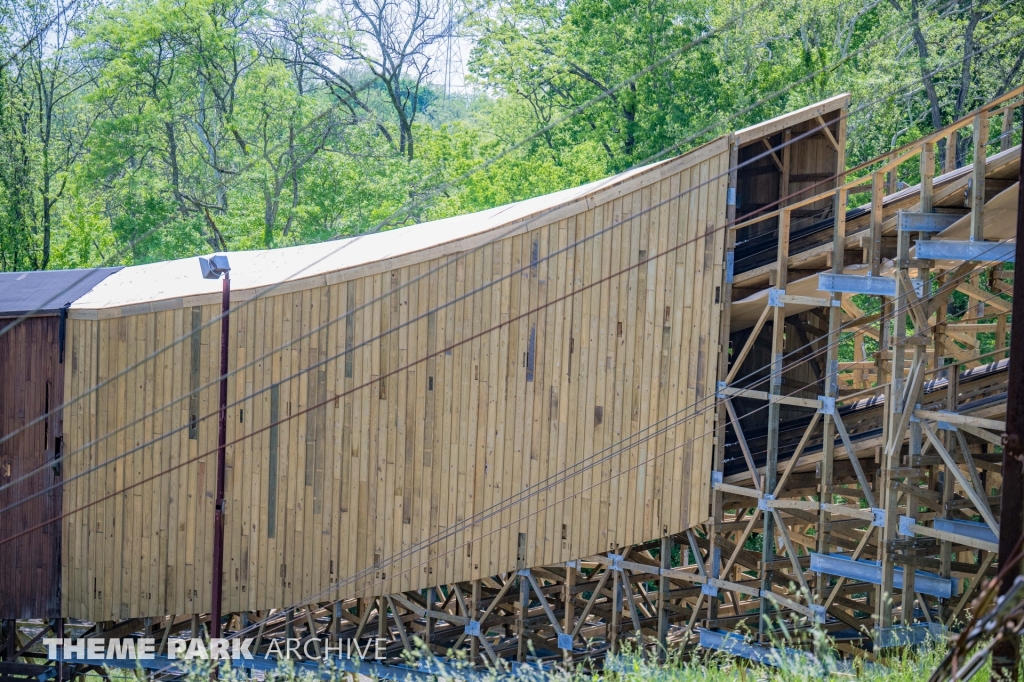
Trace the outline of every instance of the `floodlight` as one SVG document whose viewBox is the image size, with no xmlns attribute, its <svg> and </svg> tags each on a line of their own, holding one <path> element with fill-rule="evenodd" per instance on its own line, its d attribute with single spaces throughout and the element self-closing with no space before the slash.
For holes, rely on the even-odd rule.
<svg viewBox="0 0 1024 682">
<path fill-rule="evenodd" d="M 224 274 L 229 272 L 230 268 L 227 256 L 222 254 L 217 254 L 208 258 L 200 257 L 199 260 L 204 279 L 218 279 Z"/>
</svg>

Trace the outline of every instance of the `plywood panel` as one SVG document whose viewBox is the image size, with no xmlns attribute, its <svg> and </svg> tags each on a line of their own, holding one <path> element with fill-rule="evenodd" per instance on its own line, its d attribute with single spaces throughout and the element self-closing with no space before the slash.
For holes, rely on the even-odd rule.
<svg viewBox="0 0 1024 682">
<path fill-rule="evenodd" d="M 388 270 L 335 276 L 331 282 L 243 303 L 232 313 L 228 364 L 241 370 L 229 381 L 229 440 L 246 438 L 228 447 L 224 610 L 263 609 L 310 601 L 312 595 L 449 529 L 569 467 L 617 452 L 608 460 L 393 564 L 387 564 L 331 596 L 386 593 L 484 577 L 523 566 L 554 563 L 682 531 L 706 516 L 711 413 L 673 425 L 681 411 L 692 415 L 713 396 L 724 240 L 727 140 L 637 177 L 631 186 L 593 195 L 574 212 L 544 219 L 462 255 L 456 250 Z M 64 568 L 64 614 L 92 620 L 205 612 L 210 598 L 214 457 L 217 397 L 220 323 L 204 327 L 220 310 L 215 304 L 93 320 L 71 319 L 69 334 L 79 361 L 67 375 L 71 392 L 84 392 L 102 378 L 113 378 L 95 395 L 94 411 L 75 409 L 67 416 L 72 450 L 101 439 L 71 461 L 69 471 L 126 457 L 67 485 L 65 509 L 130 485 L 166 467 L 192 462 L 68 519 L 64 526 L 75 555 Z M 184 340 L 119 378 L 116 373 L 184 335 Z M 89 589 L 90 575 L 105 589 Z M 194 400 L 181 396 L 198 386 Z"/>
</svg>

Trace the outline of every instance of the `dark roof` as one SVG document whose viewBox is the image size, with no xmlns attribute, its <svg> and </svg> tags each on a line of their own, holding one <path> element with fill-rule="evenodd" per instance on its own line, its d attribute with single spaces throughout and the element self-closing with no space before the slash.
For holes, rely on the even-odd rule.
<svg viewBox="0 0 1024 682">
<path fill-rule="evenodd" d="M 44 315 L 57 314 L 61 308 L 65 307 L 89 291 L 99 283 L 122 268 L 118 267 L 103 268 L 0 273 L 0 316 L 18 316 L 27 314 Z"/>
</svg>

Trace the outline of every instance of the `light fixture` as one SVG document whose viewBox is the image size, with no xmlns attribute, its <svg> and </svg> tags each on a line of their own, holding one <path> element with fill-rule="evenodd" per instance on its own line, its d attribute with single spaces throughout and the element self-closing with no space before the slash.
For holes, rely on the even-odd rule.
<svg viewBox="0 0 1024 682">
<path fill-rule="evenodd" d="M 227 256 L 222 254 L 217 254 L 208 258 L 200 257 L 199 260 L 204 279 L 218 279 L 224 274 L 230 272 L 230 267 Z"/>
</svg>

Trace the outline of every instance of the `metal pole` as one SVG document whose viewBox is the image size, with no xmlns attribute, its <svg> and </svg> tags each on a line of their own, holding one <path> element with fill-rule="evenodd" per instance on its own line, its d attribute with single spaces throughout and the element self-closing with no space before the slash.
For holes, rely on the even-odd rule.
<svg viewBox="0 0 1024 682">
<path fill-rule="evenodd" d="M 220 406 L 218 432 L 218 446 L 213 559 L 212 594 L 210 633 L 211 638 L 219 638 L 221 634 L 221 621 L 223 566 L 224 506 L 226 455 L 226 439 L 228 379 L 229 323 L 230 289 L 229 274 L 225 271 L 223 281 L 220 378 Z"/>
<path fill-rule="evenodd" d="M 1002 472 L 1003 477 L 998 560 L 1002 575 L 999 591 L 1000 596 L 1006 594 L 1021 573 L 1021 564 L 1019 560 L 1010 565 L 1013 555 L 1019 551 L 1018 541 L 1024 532 L 1024 414 L 1024 382 L 1019 371 L 1024 365 L 1024 333 L 1011 334 L 1010 347 L 1010 371 L 1008 375 L 1006 410 L 1006 432 L 1003 436 Z M 994 649 L 992 665 L 993 679 L 1017 680 L 1020 654 L 1019 636 L 1000 644 Z M 1024 178 L 1024 144 L 1022 144 L 1017 211 L 1016 264 L 1024 263 Z M 1024 320 L 1024 279 L 1017 277 L 1014 281 L 1012 312 L 1014 320 Z"/>
</svg>

